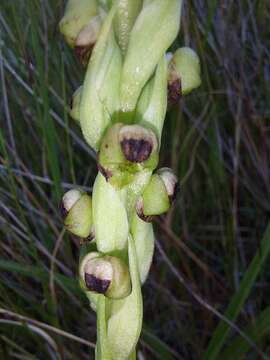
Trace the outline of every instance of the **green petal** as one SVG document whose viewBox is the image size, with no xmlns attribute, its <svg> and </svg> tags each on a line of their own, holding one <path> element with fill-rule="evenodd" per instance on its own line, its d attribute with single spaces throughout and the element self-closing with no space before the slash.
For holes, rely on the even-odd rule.
<svg viewBox="0 0 270 360">
<path fill-rule="evenodd" d="M 147 277 L 152 261 L 154 250 L 154 241 L 155 241 L 153 229 L 153 225 L 141 220 L 135 213 L 134 215 L 131 227 L 131 232 L 134 239 L 136 250 L 137 257 L 138 261 L 138 266 L 140 275 L 140 279 L 142 284 L 144 283 Z"/>
<path fill-rule="evenodd" d="M 83 87 L 80 110 L 80 122 L 83 134 L 88 144 L 96 150 L 98 150 L 100 141 L 104 133 L 112 118 L 119 108 L 119 92 L 118 92 L 122 62 L 120 50 L 115 41 L 112 29 L 112 23 L 116 8 L 112 8 L 109 14 L 104 22 L 96 44 L 93 50 L 86 74 Z"/>
<path fill-rule="evenodd" d="M 132 236 L 129 236 L 128 244 L 129 266 L 132 285 L 132 291 L 129 296 L 122 300 L 115 300 L 111 302 L 111 315 L 108 320 L 108 341 L 113 360 L 127 360 L 135 349 L 137 343 L 139 338 L 142 326 L 142 315 L 143 315 L 141 290 L 139 274 L 135 244 Z"/>
<path fill-rule="evenodd" d="M 116 17 L 114 23 L 118 42 L 123 54 L 125 53 L 128 45 L 129 38 L 130 32 L 139 13 L 141 9 L 142 4 L 142 0 L 117 0 L 117 6 Z"/>
<path fill-rule="evenodd" d="M 155 0 L 143 8 L 138 17 L 130 34 L 130 38 L 122 73 L 122 79 L 120 92 L 121 106 L 121 111 L 125 113 L 132 113 L 135 109 L 139 97 L 143 87 L 153 73 L 158 62 L 174 40 L 179 30 L 180 18 L 180 13 L 182 1 L 178 0 L 172 0 L 168 1 L 160 0 Z"/>
<path fill-rule="evenodd" d="M 136 110 L 136 118 L 139 124 L 148 126 L 154 130 L 158 136 L 159 142 L 160 144 L 163 126 L 167 108 L 167 62 L 165 56 L 163 55 L 158 65 L 154 76 L 152 81 L 145 87 L 139 101 L 138 106 Z"/>
<path fill-rule="evenodd" d="M 151 179 L 149 183 L 145 189 L 142 196 L 143 198 L 143 214 L 146 216 L 159 215 L 167 211 L 170 207 L 170 203 L 167 191 L 163 181 L 159 175 L 154 174 Z"/>
<path fill-rule="evenodd" d="M 124 250 L 127 244 L 129 228 L 127 216 L 125 208 L 120 198 L 120 193 L 112 185 L 107 182 L 103 176 L 99 173 L 94 184 L 93 195 L 93 223 L 95 231 L 95 237 L 98 251 L 105 253 Z"/>
</svg>

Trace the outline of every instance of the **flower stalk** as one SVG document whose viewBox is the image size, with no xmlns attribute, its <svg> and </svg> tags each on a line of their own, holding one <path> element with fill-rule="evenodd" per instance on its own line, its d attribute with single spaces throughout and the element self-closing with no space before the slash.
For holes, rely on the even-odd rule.
<svg viewBox="0 0 270 360">
<path fill-rule="evenodd" d="M 96 360 L 136 360 L 136 349 L 142 326 L 143 309 L 141 287 L 147 278 L 152 261 L 154 249 L 154 234 L 151 219 L 168 211 L 175 197 L 177 186 L 177 178 L 170 169 L 165 168 L 155 171 L 158 165 L 162 131 L 168 104 L 177 101 L 181 95 L 188 93 L 200 84 L 200 67 L 198 58 L 194 51 L 186 48 L 178 49 L 169 61 L 165 55 L 179 31 L 182 0 L 68 0 L 64 16 L 60 23 L 60 29 L 66 40 L 75 50 L 79 48 L 87 67 L 83 85 L 74 93 L 70 114 L 80 126 L 86 142 L 96 151 L 99 171 L 94 184 L 92 197 L 76 189 L 64 194 L 63 203 L 65 215 L 64 224 L 71 233 L 83 238 L 94 239 L 82 244 L 79 269 L 79 280 L 82 288 L 89 300 L 91 308 L 97 313 L 97 333 Z"/>
</svg>

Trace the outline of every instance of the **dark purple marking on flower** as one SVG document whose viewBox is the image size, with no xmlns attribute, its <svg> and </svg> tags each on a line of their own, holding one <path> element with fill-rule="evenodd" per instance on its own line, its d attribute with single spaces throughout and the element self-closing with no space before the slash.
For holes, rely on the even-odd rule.
<svg viewBox="0 0 270 360">
<path fill-rule="evenodd" d="M 59 206 L 59 209 L 62 217 L 65 218 L 66 218 L 66 217 L 68 214 L 68 212 L 65 207 L 63 202 L 62 200 Z"/>
<path fill-rule="evenodd" d="M 72 97 L 69 102 L 69 106 L 72 111 L 73 108 L 73 97 Z"/>
<path fill-rule="evenodd" d="M 97 164 L 98 170 L 105 178 L 107 182 L 111 176 L 112 178 L 112 174 L 113 175 L 111 171 L 105 168 L 98 162 Z"/>
<path fill-rule="evenodd" d="M 86 286 L 90 291 L 94 291 L 101 294 L 105 294 L 105 293 L 109 287 L 111 282 L 110 280 L 102 279 L 104 280 L 96 278 L 95 276 L 91 274 L 85 273 L 85 282 Z"/>
<path fill-rule="evenodd" d="M 173 80 L 168 82 L 167 93 L 168 99 L 168 103 L 169 107 L 174 106 L 180 99 L 182 95 L 181 86 L 181 82 L 180 78 L 176 78 Z"/>
<path fill-rule="evenodd" d="M 152 222 L 153 222 L 153 220 L 157 217 L 154 215 L 149 215 L 147 216 L 142 213 L 137 215 L 139 216 L 139 218 L 145 222 L 149 223 Z"/>
<path fill-rule="evenodd" d="M 174 200 L 175 202 L 177 196 L 180 191 L 180 186 L 178 182 L 176 182 L 174 186 L 173 194 L 168 196 L 170 197 L 169 198 L 170 204 L 174 203 Z"/>
<path fill-rule="evenodd" d="M 80 240 L 80 245 L 84 245 L 94 240 L 95 236 L 93 229 L 90 234 L 85 238 L 79 238 Z"/>
<path fill-rule="evenodd" d="M 153 146 L 151 142 L 148 141 L 150 140 L 140 139 L 128 138 L 124 138 L 121 142 L 121 147 L 125 157 L 128 161 L 136 163 L 140 163 L 145 161 L 150 157 L 152 150 Z"/>
<path fill-rule="evenodd" d="M 154 220 L 155 216 L 153 215 L 144 215 L 143 208 L 143 201 L 141 197 L 137 202 L 136 206 L 136 210 L 137 214 L 141 220 L 143 220 L 145 222 L 152 222 Z"/>
<path fill-rule="evenodd" d="M 75 46 L 74 48 L 75 54 L 82 65 L 85 66 L 87 65 L 92 51 L 93 46 Z"/>
<path fill-rule="evenodd" d="M 91 232 L 87 238 L 86 239 L 85 238 L 86 242 L 91 242 L 95 237 L 95 235 L 93 231 L 91 231 Z"/>
</svg>

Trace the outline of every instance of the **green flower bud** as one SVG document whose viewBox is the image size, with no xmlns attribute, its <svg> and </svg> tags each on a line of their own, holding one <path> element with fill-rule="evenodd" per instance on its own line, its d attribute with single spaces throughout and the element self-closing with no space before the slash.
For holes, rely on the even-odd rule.
<svg viewBox="0 0 270 360">
<path fill-rule="evenodd" d="M 99 155 L 99 168 L 106 178 L 113 185 L 120 188 L 129 183 L 133 180 L 136 173 L 145 169 L 149 169 L 153 170 L 158 164 L 158 142 L 156 136 L 152 130 L 143 127 L 139 125 L 125 125 L 120 123 L 116 123 L 109 128 L 102 140 Z"/>
<path fill-rule="evenodd" d="M 79 86 L 81 87 L 77 88 L 72 97 L 71 105 L 69 113 L 72 119 L 79 123 L 80 121 L 80 108 L 81 98 L 83 87 L 84 86 Z"/>
<path fill-rule="evenodd" d="M 92 18 L 91 18 L 88 24 L 83 27 L 79 33 L 75 41 L 75 51 L 80 61 L 83 65 L 87 65 L 92 49 L 96 42 L 100 31 L 101 25 L 101 20 L 100 16 L 96 16 Z"/>
<path fill-rule="evenodd" d="M 73 234 L 80 237 L 85 238 L 92 237 L 92 202 L 90 196 L 80 190 L 76 189 L 72 189 L 66 193 L 63 197 L 61 207 L 64 217 L 64 224 L 67 229 Z"/>
<path fill-rule="evenodd" d="M 172 0 L 168 1 L 160 0 L 156 0 L 143 7 L 131 31 L 129 42 L 122 72 L 120 93 L 121 111 L 125 113 L 130 113 L 134 112 L 138 99 L 143 88 L 150 77 L 153 73 L 158 62 L 174 40 L 178 33 L 180 22 L 181 0 Z"/>
<path fill-rule="evenodd" d="M 149 183 L 144 190 L 143 194 L 138 200 L 136 206 L 136 210 L 138 215 L 142 220 L 147 221 L 152 221 L 152 216 L 159 215 L 168 211 L 175 196 L 177 188 L 177 178 L 169 168 L 164 168 L 159 170 L 156 174 L 152 175 L 151 179 Z"/>
<path fill-rule="evenodd" d="M 60 32 L 64 35 L 65 39 L 70 46 L 74 48 L 76 39 L 82 29 L 89 23 L 90 19 L 96 16 L 98 11 L 97 4 L 96 0 L 68 0 L 65 10 L 64 15 L 59 24 Z"/>
<path fill-rule="evenodd" d="M 99 173 L 96 179 L 93 190 L 93 222 L 95 230 L 95 238 L 98 250 L 104 253 L 119 251 L 123 251 L 126 247 L 129 229 L 127 215 L 125 207 L 121 199 L 121 195 L 120 191 L 115 189 L 110 183 L 106 182 L 104 176 Z M 106 219 L 106 225 L 104 225 L 104 219 Z"/>
<path fill-rule="evenodd" d="M 169 102 L 172 104 L 179 100 L 181 95 L 185 95 L 189 93 L 194 89 L 200 86 L 201 82 L 200 71 L 200 62 L 198 57 L 196 53 L 191 49 L 187 47 L 183 47 L 178 49 L 174 54 L 169 64 L 168 85 L 168 94 Z"/>
<path fill-rule="evenodd" d="M 130 294 L 131 290 L 131 285 L 129 273 L 127 265 L 119 258 L 107 255 L 102 255 L 101 253 L 93 252 L 95 253 L 90 253 L 83 258 L 80 265 L 80 277 L 86 289 L 93 292 L 105 295 L 107 297 L 114 299 L 119 299 L 124 298 Z"/>
</svg>

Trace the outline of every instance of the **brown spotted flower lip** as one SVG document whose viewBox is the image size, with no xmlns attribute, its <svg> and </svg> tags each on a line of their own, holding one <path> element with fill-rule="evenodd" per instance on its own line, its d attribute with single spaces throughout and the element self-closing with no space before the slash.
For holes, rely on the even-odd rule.
<svg viewBox="0 0 270 360">
<path fill-rule="evenodd" d="M 150 157 L 152 150 L 152 144 L 149 142 L 143 139 L 128 139 L 124 138 L 121 143 L 121 147 L 123 152 L 125 156 L 128 161 L 136 163 L 140 163 L 145 161 Z"/>
<path fill-rule="evenodd" d="M 172 62 L 169 67 L 168 85 L 167 89 L 168 105 L 170 106 L 174 106 L 180 99 L 182 95 L 181 80 Z"/>
<path fill-rule="evenodd" d="M 85 273 L 85 282 L 86 286 L 90 291 L 94 291 L 101 294 L 105 294 L 109 287 L 112 281 L 104 279 L 100 279 L 91 274 L 87 273 Z"/>
<path fill-rule="evenodd" d="M 155 134 L 150 130 L 144 128 L 144 127 L 137 125 L 128 125 L 122 127 L 119 133 L 119 139 L 122 151 L 126 159 L 131 162 L 136 163 L 141 163 L 147 161 L 151 155 L 153 151 L 157 150 L 157 140 Z"/>
</svg>

